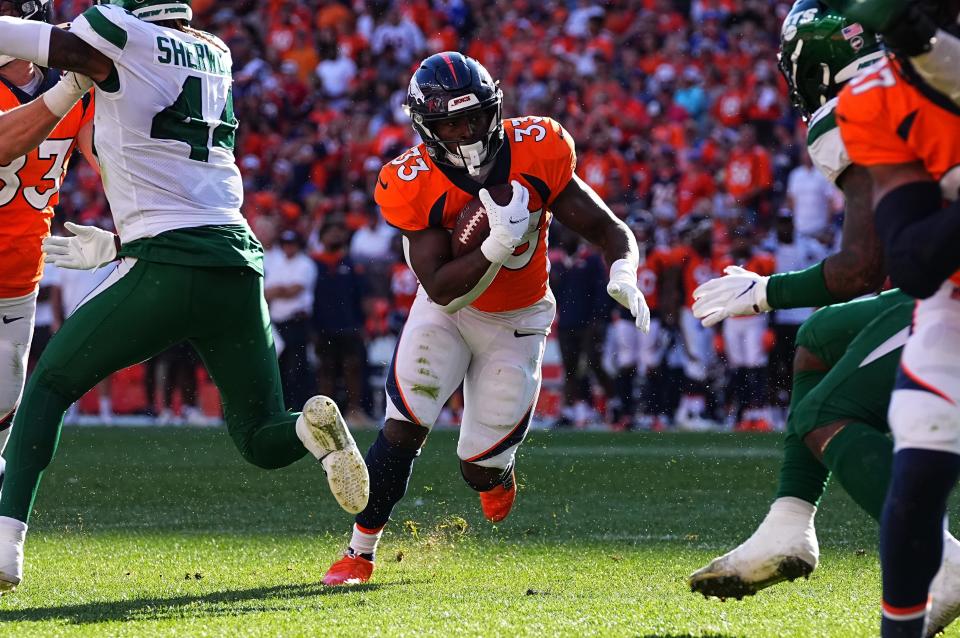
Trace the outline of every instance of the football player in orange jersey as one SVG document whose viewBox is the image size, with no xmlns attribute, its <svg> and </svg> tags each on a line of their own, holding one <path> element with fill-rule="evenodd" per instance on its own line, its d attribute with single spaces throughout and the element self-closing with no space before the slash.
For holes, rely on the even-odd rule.
<svg viewBox="0 0 960 638">
<path fill-rule="evenodd" d="M 836 117 L 851 160 L 868 168 L 874 183 L 873 194 L 878 234 L 884 244 L 888 275 L 903 291 L 918 299 L 910 335 L 904 347 L 888 415 L 895 446 L 891 480 L 881 520 L 881 561 L 883 577 L 882 636 L 920 636 L 939 627 L 925 628 L 931 600 L 930 585 L 942 561 L 946 501 L 960 474 L 960 274 L 960 250 L 960 207 L 957 203 L 960 154 L 960 107 L 922 80 L 908 60 L 892 56 L 848 84 L 840 94 Z M 950 2 L 953 12 L 949 22 L 956 26 L 958 3 Z"/>
<path fill-rule="evenodd" d="M 39 282 L 42 272 L 41 240 L 49 234 L 54 205 L 73 150 L 79 146 L 96 171 L 97 167 L 92 154 L 92 129 L 93 103 L 88 94 L 91 84 L 87 78 L 69 72 L 61 79 L 59 71 L 39 67 L 31 62 L 0 55 L 0 322 L 0 359 L 14 364 L 0 366 L 0 453 L 6 444 L 15 409 L 23 391 L 28 353 L 32 337 Z M 46 21 L 50 16 L 51 0 L 0 0 L 0 15 Z M 4 461 L 0 456 L 0 485 L 3 477 Z"/>
<path fill-rule="evenodd" d="M 725 353 L 730 372 L 728 403 L 738 403 L 739 417 L 735 426 L 735 430 L 757 430 L 766 431 L 771 430 L 767 390 L 768 384 L 767 366 L 769 357 L 763 343 L 768 324 L 766 315 L 731 317 L 721 325 Z M 727 262 L 721 272 L 726 272 L 726 266 L 741 267 L 747 271 L 763 276 L 773 275 L 775 268 L 773 255 L 755 249 L 755 238 L 751 228 L 745 226 L 735 229 L 729 257 L 721 261 Z"/>
<path fill-rule="evenodd" d="M 709 396 L 707 385 L 708 378 L 716 369 L 716 353 L 714 347 L 714 330 L 701 324 L 694 315 L 692 308 L 694 303 L 693 291 L 700 285 L 718 276 L 721 264 L 714 254 L 714 221 L 702 213 L 694 213 L 677 221 L 676 230 L 681 243 L 674 249 L 673 264 L 680 272 L 682 295 L 681 309 L 678 323 L 684 346 L 684 361 L 685 389 L 676 412 L 676 425 L 682 428 L 697 429 L 707 429 L 714 425 L 708 415 L 707 403 Z"/>
<path fill-rule="evenodd" d="M 643 399 L 646 413 L 643 418 L 643 425 L 656 431 L 665 429 L 672 424 L 674 403 L 669 399 L 675 394 L 669 377 L 672 373 L 664 365 L 674 329 L 681 288 L 679 281 L 680 273 L 674 262 L 674 252 L 669 245 L 658 243 L 656 232 L 656 220 L 649 214 L 644 212 L 634 217 L 631 223 L 643 256 L 638 275 L 638 284 L 648 303 L 651 312 L 650 331 L 640 337 L 640 373 L 645 377 Z"/>
<path fill-rule="evenodd" d="M 540 387 L 542 356 L 556 307 L 548 285 L 546 234 L 552 217 L 601 248 L 610 268 L 609 294 L 631 312 L 639 329 L 648 330 L 650 313 L 637 286 L 638 250 L 632 233 L 574 172 L 576 161 L 573 138 L 560 124 L 546 117 L 501 118 L 502 92 L 483 65 L 457 52 L 443 52 L 424 59 L 410 81 L 406 104 L 422 143 L 382 167 L 375 196 L 385 219 L 403 233 L 408 261 L 422 284 L 398 343 L 387 381 L 387 419 L 365 460 L 372 480 L 367 508 L 357 516 L 346 556 L 334 563 L 323 580 L 328 585 L 362 583 L 370 578 L 377 543 L 392 511 L 405 492 L 414 461 L 447 398 L 463 382 L 464 410 L 457 453 L 463 478 L 480 496 L 483 513 L 493 523 L 506 518 L 515 499 L 514 456 L 528 429 Z M 450 231 L 460 210 L 477 195 L 483 203 L 490 223 L 490 233 L 478 250 L 453 258 Z M 493 202 L 485 187 L 512 183 L 512 201 L 502 206 Z"/>
</svg>

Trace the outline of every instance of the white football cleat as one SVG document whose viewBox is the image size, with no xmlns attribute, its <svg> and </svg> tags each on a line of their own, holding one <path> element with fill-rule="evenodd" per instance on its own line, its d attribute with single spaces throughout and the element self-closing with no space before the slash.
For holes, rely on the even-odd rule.
<svg viewBox="0 0 960 638">
<path fill-rule="evenodd" d="M 714 596 L 722 600 L 754 595 L 760 590 L 786 580 L 791 581 L 799 577 L 809 577 L 818 564 L 819 550 L 813 521 L 816 510 L 814 506 L 798 498 L 782 497 L 773 503 L 768 514 L 752 536 L 733 550 L 715 559 L 688 577 L 691 591 L 702 593 L 705 597 Z"/>
<path fill-rule="evenodd" d="M 326 473 L 330 490 L 342 508 L 352 514 L 360 513 L 366 506 L 369 496 L 369 475 L 363 458 L 335 402 L 326 396 L 317 395 L 307 401 L 296 423 L 296 433 L 309 452 L 320 461 Z"/>
<path fill-rule="evenodd" d="M 944 540 L 944 548 L 941 566 L 930 586 L 930 594 L 932 598 L 932 603 L 928 615 L 926 636 L 933 636 L 941 632 L 960 615 L 960 542 L 949 533 L 945 533 Z"/>
<path fill-rule="evenodd" d="M 12 591 L 21 583 L 23 575 L 23 562 L 24 558 L 23 549 L 27 527 L 26 523 L 7 517 L 0 517 L 0 594 Z"/>
</svg>

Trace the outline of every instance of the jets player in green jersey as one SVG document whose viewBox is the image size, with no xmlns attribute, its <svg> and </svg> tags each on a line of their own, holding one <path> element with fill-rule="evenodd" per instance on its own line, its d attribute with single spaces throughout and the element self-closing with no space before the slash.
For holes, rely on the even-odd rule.
<svg viewBox="0 0 960 638">
<path fill-rule="evenodd" d="M 95 5 L 76 18 L 68 31 L 39 22 L 0 16 L 0 53 L 91 77 L 96 86 L 95 144 L 105 191 L 119 236 L 90 227 L 73 226 L 74 236 L 45 239 L 46 259 L 62 267 L 90 269 L 116 260 L 113 272 L 83 302 L 48 345 L 28 383 L 4 456 L 7 471 L 0 495 L 0 592 L 13 589 L 22 580 L 24 538 L 41 474 L 53 458 L 66 408 L 108 374 L 146 359 L 184 340 L 197 351 L 221 392 L 227 430 L 245 460 L 265 469 L 283 468 L 309 453 L 321 461 L 332 493 L 344 509 L 355 514 L 366 506 L 369 482 L 365 465 L 335 403 L 326 397 L 312 397 L 298 414 L 285 409 L 262 281 L 262 249 L 241 214 L 242 186 L 233 151 L 237 122 L 233 113 L 230 51 L 218 37 L 189 27 L 192 12 L 189 0 L 116 0 L 115 4 Z"/>
<path fill-rule="evenodd" d="M 777 496 L 762 524 L 746 542 L 692 574 L 690 588 L 706 595 L 740 598 L 779 582 L 809 575 L 817 567 L 819 552 L 814 523 L 816 508 L 831 474 L 869 515 L 878 520 L 884 502 L 893 454 L 886 415 L 901 350 L 909 330 L 914 300 L 896 290 L 849 303 L 836 303 L 875 291 L 884 279 L 882 254 L 874 228 L 870 180 L 862 166 L 851 165 L 834 120 L 835 97 L 844 83 L 883 55 L 877 37 L 814 0 L 799 0 L 788 15 L 781 31 L 780 67 L 787 80 L 793 101 L 808 122 L 808 149 L 814 164 L 843 190 L 847 201 L 841 250 L 808 270 L 763 277 L 733 266 L 725 276 L 705 283 L 695 291 L 694 313 L 706 325 L 714 325 L 727 317 L 754 314 L 780 308 L 824 306 L 805 322 L 798 333 L 793 388 Z M 946 540 L 944 566 L 938 577 L 931 627 L 944 626 L 960 614 L 960 544 L 951 536 Z"/>
</svg>

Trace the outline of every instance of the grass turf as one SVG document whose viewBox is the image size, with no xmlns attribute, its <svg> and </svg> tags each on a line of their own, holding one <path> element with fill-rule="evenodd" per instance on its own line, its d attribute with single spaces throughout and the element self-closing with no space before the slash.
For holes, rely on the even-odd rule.
<svg viewBox="0 0 960 638">
<path fill-rule="evenodd" d="M 451 636 L 869 636 L 877 632 L 879 589 L 875 526 L 838 488 L 827 495 L 818 518 L 822 563 L 810 580 L 779 585 L 743 602 L 706 600 L 687 591 L 685 576 L 709 559 L 742 541 L 762 518 L 775 487 L 779 437 L 761 435 L 556 433 L 534 432 L 522 448 L 518 466 L 519 497 L 512 516 L 496 527 L 483 520 L 476 497 L 460 480 L 455 454 L 455 432 L 435 432 L 418 462 L 407 497 L 396 510 L 378 554 L 378 568 L 370 585 L 346 589 L 326 589 L 318 581 L 347 542 L 351 518 L 336 507 L 317 464 L 303 460 L 284 470 L 265 472 L 244 463 L 222 429 L 72 428 L 65 430 L 58 457 L 45 476 L 28 540 L 25 583 L 13 594 L 0 599 L 0 635 L 22 638 L 37 636 Z M 364 432 L 359 443 L 364 449 L 373 436 Z"/>
</svg>

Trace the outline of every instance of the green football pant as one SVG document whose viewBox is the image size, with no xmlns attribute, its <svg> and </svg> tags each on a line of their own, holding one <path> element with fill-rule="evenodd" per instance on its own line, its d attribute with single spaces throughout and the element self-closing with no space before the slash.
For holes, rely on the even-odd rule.
<svg viewBox="0 0 960 638">
<path fill-rule="evenodd" d="M 842 420 L 865 424 L 879 432 L 887 432 L 886 412 L 902 345 L 885 354 L 881 350 L 890 339 L 909 326 L 912 300 L 897 289 L 869 298 L 821 308 L 805 322 L 798 333 L 797 346 L 809 350 L 828 366 L 824 371 L 806 371 L 795 374 L 777 497 L 793 496 L 816 505 L 823 495 L 829 475 L 829 469 L 816 458 L 802 440 L 812 430 Z"/>
<path fill-rule="evenodd" d="M 244 459 L 266 470 L 287 466 L 307 453 L 294 431 L 298 413 L 285 412 L 278 367 L 261 277 L 251 269 L 234 267 L 214 268 L 191 267 L 123 258 L 113 273 L 85 299 L 47 346 L 29 380 L 5 451 L 6 471 L 0 499 L 0 515 L 27 522 L 43 470 L 50 464 L 58 443 L 64 413 L 69 406 L 111 373 L 145 360 L 182 341 L 188 341 L 198 353 L 221 394 L 227 430 Z"/>
</svg>

